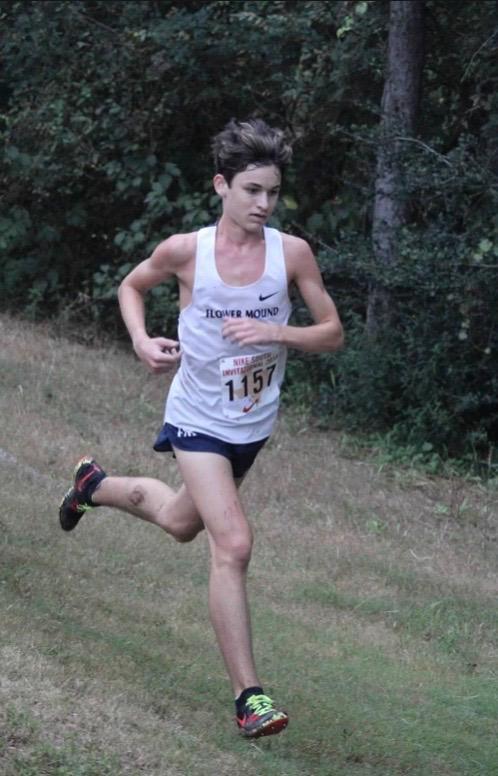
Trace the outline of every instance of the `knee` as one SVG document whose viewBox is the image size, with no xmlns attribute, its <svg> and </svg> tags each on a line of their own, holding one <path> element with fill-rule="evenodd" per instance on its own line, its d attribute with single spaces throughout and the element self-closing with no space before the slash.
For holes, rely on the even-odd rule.
<svg viewBox="0 0 498 776">
<path fill-rule="evenodd" d="M 253 540 L 250 532 L 244 532 L 235 534 L 225 538 L 221 543 L 215 545 L 214 555 L 214 560 L 217 565 L 228 565 L 242 570 L 246 569 L 251 559 Z"/>
</svg>

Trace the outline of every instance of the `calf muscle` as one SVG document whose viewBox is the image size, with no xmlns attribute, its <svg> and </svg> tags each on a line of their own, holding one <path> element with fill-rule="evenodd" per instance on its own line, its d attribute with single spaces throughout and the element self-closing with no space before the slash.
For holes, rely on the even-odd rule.
<svg viewBox="0 0 498 776">
<path fill-rule="evenodd" d="M 93 497 L 94 505 L 114 507 L 160 527 L 180 542 L 191 541 L 204 527 L 199 515 L 184 485 L 177 492 L 161 481 L 156 479 L 143 477 L 114 477 L 110 476 L 103 480 Z"/>
</svg>

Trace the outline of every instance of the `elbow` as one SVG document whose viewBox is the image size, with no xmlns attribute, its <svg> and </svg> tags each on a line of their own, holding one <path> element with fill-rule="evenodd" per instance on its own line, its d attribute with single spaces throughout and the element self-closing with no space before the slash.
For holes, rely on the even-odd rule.
<svg viewBox="0 0 498 776">
<path fill-rule="evenodd" d="M 336 326 L 331 334 L 329 349 L 330 352 L 334 352 L 340 350 L 344 347 L 345 341 L 344 331 L 342 325 Z"/>
<path fill-rule="evenodd" d="M 124 299 L 126 295 L 126 279 L 124 279 L 119 285 L 117 291 L 117 296 L 118 304 L 120 309 L 123 310 Z"/>
<path fill-rule="evenodd" d="M 130 281 L 128 276 L 126 276 L 119 285 L 117 289 L 117 297 L 119 302 L 122 303 L 123 301 L 129 294 L 144 297 L 145 293 L 138 288 Z"/>
<path fill-rule="evenodd" d="M 126 292 L 127 278 L 125 277 L 121 282 L 119 285 L 117 289 L 117 293 L 118 301 L 122 301 L 123 296 Z"/>
</svg>

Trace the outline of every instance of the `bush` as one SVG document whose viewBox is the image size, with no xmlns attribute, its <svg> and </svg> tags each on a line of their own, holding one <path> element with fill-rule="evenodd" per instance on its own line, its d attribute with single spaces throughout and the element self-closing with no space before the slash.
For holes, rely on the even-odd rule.
<svg viewBox="0 0 498 776">
<path fill-rule="evenodd" d="M 354 255 L 344 247 L 344 254 L 334 257 L 334 277 L 341 297 L 347 340 L 345 349 L 337 354 L 323 355 L 316 359 L 311 373 L 314 389 L 312 400 L 315 415 L 323 420 L 325 416 L 339 426 L 370 433 L 391 431 L 391 442 L 430 454 L 435 451 L 442 456 L 466 456 L 475 461 L 491 456 L 498 439 L 498 377 L 496 363 L 498 344 L 498 309 L 496 305 L 496 289 L 498 285 L 498 247 L 483 239 L 473 248 L 442 230 L 405 230 L 399 246 L 400 262 L 395 272 L 390 271 L 384 280 L 392 302 L 391 324 L 371 339 L 365 335 L 365 313 L 354 294 L 347 295 L 340 292 L 343 287 L 354 289 L 368 284 L 370 273 L 368 250 Z M 311 379 L 305 359 L 295 356 L 304 365 L 300 379 Z M 291 382 L 290 389 L 295 395 L 297 388 Z M 294 374 L 299 374 L 299 367 L 293 366 Z"/>
</svg>

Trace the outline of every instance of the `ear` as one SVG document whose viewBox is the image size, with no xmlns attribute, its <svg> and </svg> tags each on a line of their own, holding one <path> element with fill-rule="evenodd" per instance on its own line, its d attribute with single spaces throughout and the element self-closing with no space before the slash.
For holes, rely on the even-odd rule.
<svg viewBox="0 0 498 776">
<path fill-rule="evenodd" d="M 226 194 L 229 187 L 223 175 L 218 173 L 214 176 L 213 181 L 213 185 L 216 192 L 219 196 L 223 198 Z"/>
</svg>

